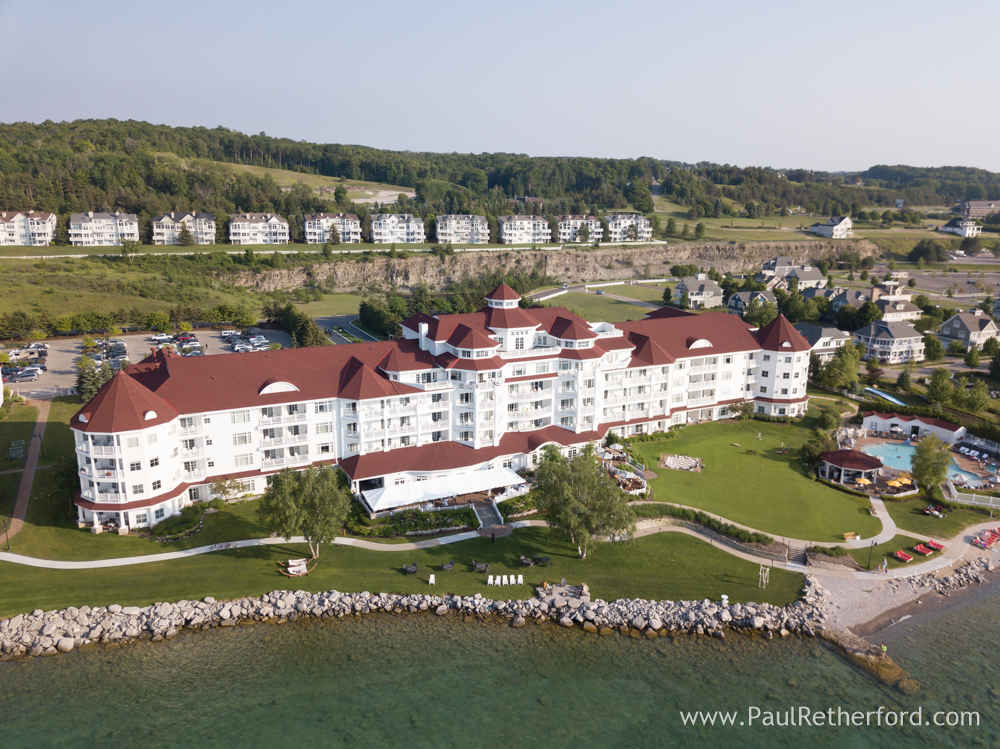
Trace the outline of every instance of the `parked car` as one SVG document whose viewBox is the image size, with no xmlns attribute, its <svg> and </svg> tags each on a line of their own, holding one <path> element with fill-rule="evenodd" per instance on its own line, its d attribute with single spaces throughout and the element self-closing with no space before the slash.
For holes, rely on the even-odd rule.
<svg viewBox="0 0 1000 749">
<path fill-rule="evenodd" d="M 182 355 L 188 357 L 205 356 L 204 351 L 199 350 L 194 350 Z"/>
<path fill-rule="evenodd" d="M 224 330 L 220 332 L 222 337 L 227 338 L 240 335 L 239 331 L 235 330 Z"/>
<path fill-rule="evenodd" d="M 202 349 L 202 344 L 195 340 L 193 341 L 186 341 L 182 343 L 182 348 L 189 349 Z"/>
<path fill-rule="evenodd" d="M 149 338 L 149 340 L 157 342 L 166 342 L 172 340 L 172 338 L 170 335 L 163 333 L 156 333 Z"/>
<path fill-rule="evenodd" d="M 48 344 L 40 342 L 34 342 L 29 344 L 25 348 L 28 350 L 39 350 L 37 349 L 46 350 L 50 347 Z"/>
<path fill-rule="evenodd" d="M 599 290 L 595 293 L 598 295 L 605 295 L 605 291 L 603 290 Z"/>
<path fill-rule="evenodd" d="M 47 367 L 44 362 L 36 362 L 32 361 L 25 369 L 28 369 L 40 371 L 47 371 Z"/>
<path fill-rule="evenodd" d="M 37 381 L 38 377 L 39 376 L 37 372 L 33 372 L 23 371 L 17 375 L 12 378 L 11 381 L 16 382 L 32 382 Z"/>
</svg>

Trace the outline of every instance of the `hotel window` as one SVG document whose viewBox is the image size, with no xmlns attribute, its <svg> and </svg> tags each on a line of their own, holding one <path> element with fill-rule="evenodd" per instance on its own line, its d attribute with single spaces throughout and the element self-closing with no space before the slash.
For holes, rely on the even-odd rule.
<svg viewBox="0 0 1000 749">
<path fill-rule="evenodd" d="M 239 433 L 233 435 L 233 445 L 244 445 L 249 444 L 250 440 L 250 433 Z"/>
<path fill-rule="evenodd" d="M 186 439 L 182 441 L 182 445 L 183 449 L 190 451 L 195 449 L 196 444 L 196 440 L 192 439 Z"/>
<path fill-rule="evenodd" d="M 524 337 L 515 337 L 515 350 L 524 350 Z"/>
<path fill-rule="evenodd" d="M 769 375 L 769 371 L 762 371 L 761 374 L 762 377 L 767 378 Z"/>
<path fill-rule="evenodd" d="M 788 393 L 788 388 L 782 388 L 781 391 L 781 395 L 787 395 Z"/>
<path fill-rule="evenodd" d="M 782 374 L 782 378 L 783 380 L 787 380 L 790 379 L 790 373 L 786 372 Z"/>
<path fill-rule="evenodd" d="M 347 448 L 348 452 L 356 453 L 359 452 L 359 443 L 353 442 L 347 444 Z M 322 448 L 321 451 L 322 453 Z"/>
<path fill-rule="evenodd" d="M 197 469 L 197 462 L 193 461 L 188 461 L 183 463 L 184 471 L 188 473 L 195 472 Z"/>
<path fill-rule="evenodd" d="M 130 470 L 133 471 L 137 471 L 141 470 L 141 463 L 139 462 L 134 462 L 130 463 Z"/>
<path fill-rule="evenodd" d="M 142 485 L 133 485 L 132 488 L 132 493 L 135 494 L 140 494 L 144 493 L 144 486 Z"/>
<path fill-rule="evenodd" d="M 780 416 L 781 415 L 785 415 L 786 413 L 786 409 L 784 408 L 779 408 L 778 412 Z"/>
<path fill-rule="evenodd" d="M 560 410 L 572 410 L 575 406 L 574 399 L 564 399 L 560 401 Z"/>
<path fill-rule="evenodd" d="M 470 431 L 463 431 L 459 433 L 459 441 L 473 441 L 473 433 Z"/>
<path fill-rule="evenodd" d="M 439 431 L 434 431 L 431 436 L 432 442 L 437 442 L 443 440 L 443 432 Z"/>
<path fill-rule="evenodd" d="M 154 432 L 154 434 L 151 434 L 147 435 L 147 444 L 151 445 L 156 443 L 157 441 L 157 436 Z"/>
<path fill-rule="evenodd" d="M 332 432 L 332 423 L 325 423 L 321 424 L 318 424 L 316 428 L 316 434 L 327 434 Z M 354 427 L 354 431 L 357 431 L 357 423 L 352 423 Z"/>
<path fill-rule="evenodd" d="M 142 513 L 134 515 L 134 525 L 138 525 L 147 523 L 147 514 Z"/>
<path fill-rule="evenodd" d="M 158 467 L 159 463 L 159 459 L 158 457 L 150 460 L 150 468 Z"/>
<path fill-rule="evenodd" d="M 767 388 L 766 386 L 762 386 L 761 388 L 760 386 L 760 391 L 762 394 L 766 394 L 767 392 Z"/>
<path fill-rule="evenodd" d="M 236 466 L 243 466 L 252 465 L 253 461 L 251 454 L 245 454 L 241 455 L 238 455 L 234 458 Z"/>
<path fill-rule="evenodd" d="M 314 404 L 314 413 L 330 413 L 333 409 L 333 405 L 331 401 L 326 401 Z"/>
<path fill-rule="evenodd" d="M 165 515 L 165 509 L 161 508 L 155 511 L 154 516 L 156 520 L 162 520 Z"/>
<path fill-rule="evenodd" d="M 785 363 L 792 363 L 792 357 L 790 356 L 786 356 L 785 359 Z"/>
<path fill-rule="evenodd" d="M 572 362 L 559 362 L 559 371 L 567 371 L 572 369 Z"/>
<path fill-rule="evenodd" d="M 158 490 L 162 487 L 162 482 L 159 480 L 152 482 L 152 490 Z"/>
<path fill-rule="evenodd" d="M 194 425 L 194 421 L 193 417 L 182 417 L 180 420 L 180 425 L 182 429 L 190 428 Z"/>
<path fill-rule="evenodd" d="M 766 354 L 764 354 L 763 357 L 762 356 L 764 362 L 769 362 L 770 360 L 770 355 Z"/>
<path fill-rule="evenodd" d="M 798 379 L 800 375 L 800 373 L 799 372 L 795 372 L 793 376 L 794 379 Z"/>
</svg>

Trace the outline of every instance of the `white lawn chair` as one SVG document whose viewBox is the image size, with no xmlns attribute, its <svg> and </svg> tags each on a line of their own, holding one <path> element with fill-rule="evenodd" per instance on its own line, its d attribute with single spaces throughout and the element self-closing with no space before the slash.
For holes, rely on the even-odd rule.
<svg viewBox="0 0 1000 749">
<path fill-rule="evenodd" d="M 488 586 L 493 586 L 494 584 L 494 576 L 490 575 L 488 579 Z"/>
<path fill-rule="evenodd" d="M 428 584 L 431 585 L 435 585 L 436 583 L 435 576 L 434 574 L 430 574 Z"/>
<path fill-rule="evenodd" d="M 524 585 L 523 577 L 522 573 L 517 576 L 517 584 L 520 585 Z"/>
<path fill-rule="evenodd" d="M 508 575 L 503 575 L 502 580 L 502 585 L 506 586 L 509 585 L 508 579 Z"/>
</svg>

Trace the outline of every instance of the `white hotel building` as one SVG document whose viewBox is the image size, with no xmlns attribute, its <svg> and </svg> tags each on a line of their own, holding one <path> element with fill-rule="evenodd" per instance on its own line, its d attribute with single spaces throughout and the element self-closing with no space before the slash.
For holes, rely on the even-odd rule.
<svg viewBox="0 0 1000 749">
<path fill-rule="evenodd" d="M 604 241 L 611 242 L 638 241 L 648 241 L 652 239 L 652 225 L 649 219 L 637 213 L 614 213 L 605 216 L 609 229 L 609 237 Z M 637 240 L 628 240 L 628 229 L 632 226 L 636 226 Z"/>
<path fill-rule="evenodd" d="M 54 213 L 30 210 L 28 211 L 0 211 L 0 245 L 33 246 L 48 246 L 55 240 L 57 218 Z"/>
<path fill-rule="evenodd" d="M 488 244 L 490 239 L 488 221 L 484 216 L 470 215 L 446 214 L 435 217 L 435 222 L 437 241 L 441 243 L 464 244 Z"/>
<path fill-rule="evenodd" d="M 509 244 L 540 244 L 552 242 L 552 232 L 548 222 L 544 216 L 525 215 L 507 215 L 498 217 L 500 243 Z"/>
<path fill-rule="evenodd" d="M 216 218 L 214 214 L 201 212 L 170 212 L 154 217 L 152 222 L 153 234 L 153 244 L 158 245 L 179 245 L 181 229 L 186 225 L 195 245 L 211 245 L 216 243 Z"/>
<path fill-rule="evenodd" d="M 229 231 L 230 244 L 236 245 L 261 244 L 289 244 L 289 225 L 287 220 L 273 213 L 244 213 L 231 216 Z"/>
<path fill-rule="evenodd" d="M 404 321 L 402 340 L 191 358 L 160 351 L 121 372 L 72 418 L 81 487 L 76 499 L 80 523 L 115 521 L 125 528 L 152 524 L 193 502 L 211 499 L 210 483 L 223 478 L 241 481 L 247 493 L 263 493 L 268 475 L 283 468 L 335 462 L 346 472 L 355 495 L 372 513 L 406 505 L 407 484 L 420 481 L 423 497 L 438 484 L 487 468 L 493 471 L 466 477 L 470 481 L 535 465 L 543 445 L 554 444 L 567 453 L 613 432 L 621 436 L 667 430 L 673 425 L 726 418 L 730 404 L 752 401 L 758 413 L 795 416 L 805 412 L 809 345 L 782 316 L 759 331 L 726 313 L 696 315 L 665 307 L 640 321 L 592 324 L 563 308 L 519 308 L 519 296 L 504 283 L 487 296 L 488 308 L 476 313 L 436 316 L 417 314 Z"/>
<path fill-rule="evenodd" d="M 136 215 L 117 212 L 113 214 L 92 212 L 71 214 L 69 225 L 69 238 L 72 246 L 120 246 L 124 240 L 139 241 L 139 227 Z"/>
<path fill-rule="evenodd" d="M 372 241 L 376 244 L 407 243 L 422 243 L 426 242 L 423 220 L 411 214 L 373 214 L 372 219 Z"/>
<path fill-rule="evenodd" d="M 311 244 L 323 244 L 330 241 L 331 227 L 336 227 L 341 243 L 361 243 L 361 221 L 357 215 L 345 213 L 314 213 L 304 215 L 304 222 L 305 242 Z"/>
<path fill-rule="evenodd" d="M 581 227 L 586 226 L 589 233 L 587 242 L 600 242 L 603 238 L 603 228 L 599 219 L 595 216 L 575 215 L 560 215 L 555 217 L 559 225 L 559 242 L 580 242 L 579 233 Z"/>
</svg>

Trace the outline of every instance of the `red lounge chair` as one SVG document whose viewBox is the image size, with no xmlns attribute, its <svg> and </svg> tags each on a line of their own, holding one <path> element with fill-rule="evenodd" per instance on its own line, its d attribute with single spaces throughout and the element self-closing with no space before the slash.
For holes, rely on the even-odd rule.
<svg viewBox="0 0 1000 749">
<path fill-rule="evenodd" d="M 897 550 L 893 555 L 899 560 L 905 563 L 912 561 L 913 557 L 901 550 Z"/>
<path fill-rule="evenodd" d="M 943 551 L 945 547 L 941 544 L 937 542 L 933 541 L 928 541 L 923 544 L 935 551 Z"/>
<path fill-rule="evenodd" d="M 934 553 L 932 549 L 926 547 L 922 544 L 919 544 L 913 547 L 916 552 L 924 556 L 928 556 Z"/>
</svg>

